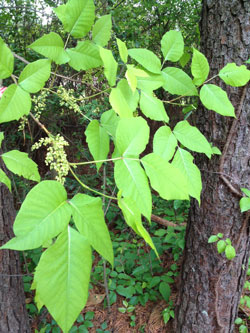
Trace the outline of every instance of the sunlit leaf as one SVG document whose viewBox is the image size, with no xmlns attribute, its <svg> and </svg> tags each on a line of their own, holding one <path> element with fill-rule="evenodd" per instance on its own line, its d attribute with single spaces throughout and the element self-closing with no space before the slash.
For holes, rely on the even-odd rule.
<svg viewBox="0 0 250 333">
<path fill-rule="evenodd" d="M 110 15 L 105 15 L 99 18 L 96 22 L 93 28 L 92 34 L 92 38 L 95 43 L 101 46 L 105 46 L 108 42 L 110 38 L 111 34 L 112 23 L 111 20 L 111 15 L 109 14 Z"/>
<path fill-rule="evenodd" d="M 14 57 L 11 51 L 4 42 L 2 38 L 0 36 L 0 79 L 4 79 L 9 77 L 12 74 L 14 65 Z"/>
<path fill-rule="evenodd" d="M 165 61 L 169 60 L 170 61 L 174 62 L 178 61 L 181 57 L 183 53 L 184 49 L 184 43 L 182 35 L 180 31 L 176 31 L 172 30 L 165 33 L 161 41 L 161 48 L 164 58 Z"/>
<path fill-rule="evenodd" d="M 142 49 L 137 48 L 139 49 L 129 49 L 128 52 L 129 56 L 133 58 L 135 60 L 146 69 L 150 72 L 158 74 L 161 72 L 161 64 L 160 60 L 152 51 L 145 49 L 140 48 Z"/>
</svg>

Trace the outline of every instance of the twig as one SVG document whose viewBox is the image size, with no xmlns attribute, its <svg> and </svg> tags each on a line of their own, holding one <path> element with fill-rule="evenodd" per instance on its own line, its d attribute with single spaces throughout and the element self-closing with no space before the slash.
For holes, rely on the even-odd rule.
<svg viewBox="0 0 250 333">
<path fill-rule="evenodd" d="M 172 222 L 162 218 L 153 214 L 152 213 L 151 218 L 152 221 L 167 227 L 169 226 L 173 227 L 186 226 L 186 223 L 176 224 Z"/>
</svg>

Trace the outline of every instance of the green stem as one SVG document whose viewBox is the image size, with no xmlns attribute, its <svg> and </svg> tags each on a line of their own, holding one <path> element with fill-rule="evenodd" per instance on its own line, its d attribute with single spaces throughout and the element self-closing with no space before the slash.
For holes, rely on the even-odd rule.
<svg viewBox="0 0 250 333">
<path fill-rule="evenodd" d="M 87 189 L 97 194 L 113 200 L 117 200 L 117 198 L 113 197 L 110 196 L 95 190 L 91 188 L 82 182 L 77 176 L 74 172 L 71 167 L 69 167 L 70 171 L 74 177 L 82 187 Z"/>
<path fill-rule="evenodd" d="M 119 160 L 120 160 L 124 157 L 119 157 L 117 158 L 112 159 L 98 160 L 85 162 L 73 163 L 68 163 L 72 166 L 91 164 L 100 163 L 112 161 Z"/>
</svg>

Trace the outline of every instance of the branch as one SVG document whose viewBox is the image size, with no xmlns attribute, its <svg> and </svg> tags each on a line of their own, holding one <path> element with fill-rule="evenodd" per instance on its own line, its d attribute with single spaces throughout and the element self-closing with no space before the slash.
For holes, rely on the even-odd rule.
<svg viewBox="0 0 250 333">
<path fill-rule="evenodd" d="M 151 218 L 152 221 L 167 227 L 169 226 L 173 227 L 186 226 L 186 223 L 176 224 L 172 222 L 162 218 L 153 214 L 152 213 Z"/>
</svg>

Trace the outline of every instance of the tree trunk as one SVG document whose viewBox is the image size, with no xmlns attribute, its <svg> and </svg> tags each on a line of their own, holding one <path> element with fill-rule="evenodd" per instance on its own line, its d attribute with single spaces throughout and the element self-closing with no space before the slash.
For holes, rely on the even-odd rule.
<svg viewBox="0 0 250 333">
<path fill-rule="evenodd" d="M 0 250 L 0 332 L 5 333 L 25 333 L 30 332 L 29 322 L 27 312 L 25 306 L 25 298 L 21 273 L 20 269 L 19 254 L 18 252 L 9 250 Z M 15 212 L 12 195 L 4 184 L 0 183 L 0 245 L 2 245 L 13 237 L 12 227 L 15 216 Z M 0 162 L 0 167 L 3 167 L 2 162 Z"/>
<path fill-rule="evenodd" d="M 203 188 L 200 208 L 196 202 L 192 203 L 186 237 L 186 244 L 181 275 L 182 282 L 176 309 L 176 332 L 187 333 L 219 332 L 228 333 L 234 331 L 234 322 L 237 316 L 238 305 L 245 279 L 250 249 L 249 226 L 249 212 L 242 215 L 239 208 L 240 192 L 241 187 L 250 188 L 249 156 L 250 150 L 250 90 L 249 85 L 245 88 L 229 88 L 216 79 L 216 83 L 226 90 L 237 114 L 237 119 L 224 117 L 200 107 L 196 117 L 196 125 L 207 138 L 211 142 L 223 152 L 222 156 L 215 155 L 209 160 L 200 155 L 196 157 L 196 162 L 202 171 L 203 177 Z M 240 65 L 249 58 L 250 50 L 250 0 L 203 0 L 201 27 L 201 50 L 207 57 L 211 68 L 210 77 L 218 73 L 221 68 L 230 62 L 235 62 Z M 226 259 L 225 255 L 217 253 L 216 244 L 208 244 L 208 239 L 212 234 L 223 233 L 225 238 L 230 238 L 236 250 L 236 257 L 230 261 Z"/>
</svg>

